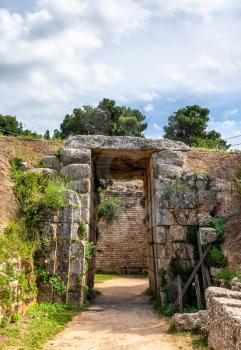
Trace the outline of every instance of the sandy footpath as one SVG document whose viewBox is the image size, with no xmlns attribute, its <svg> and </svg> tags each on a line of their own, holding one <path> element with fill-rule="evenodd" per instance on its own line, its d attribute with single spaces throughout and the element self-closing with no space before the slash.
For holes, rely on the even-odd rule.
<svg viewBox="0 0 241 350">
<path fill-rule="evenodd" d="M 102 292 L 88 311 L 82 313 L 74 318 L 68 325 L 63 332 L 59 333 L 54 340 L 50 341 L 45 347 L 46 350 L 160 350 L 187 350 L 192 349 L 189 338 L 180 336 L 168 334 L 168 323 L 163 319 L 161 319 L 154 313 L 153 308 L 147 297 L 143 296 L 143 292 L 147 287 L 147 280 L 144 278 L 128 277 L 118 277 L 95 286 Z"/>
</svg>

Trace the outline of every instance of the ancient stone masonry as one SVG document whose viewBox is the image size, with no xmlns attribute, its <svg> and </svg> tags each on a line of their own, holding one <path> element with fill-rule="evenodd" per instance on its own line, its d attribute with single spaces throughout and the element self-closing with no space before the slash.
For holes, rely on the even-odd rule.
<svg viewBox="0 0 241 350">
<path fill-rule="evenodd" d="M 53 284 L 41 285 L 39 287 L 39 293 L 38 297 L 39 301 L 49 301 L 56 302 L 77 303 L 81 301 L 81 286 L 83 278 L 82 277 L 84 270 L 83 262 L 84 250 L 84 245 L 79 237 L 78 230 L 81 217 L 81 206 L 78 194 L 72 191 L 68 191 L 66 194 L 68 203 L 66 208 L 50 213 L 45 217 L 45 221 L 41 223 L 40 237 L 43 244 L 42 245 L 39 262 L 42 268 L 44 268 L 50 275 L 59 276 L 66 289 L 66 294 L 62 297 L 55 293 Z"/>
<path fill-rule="evenodd" d="M 216 236 L 212 229 L 205 228 L 205 224 L 209 221 L 217 206 L 217 194 L 222 190 L 213 186 L 213 179 L 206 175 L 193 175 L 183 171 L 182 166 L 183 154 L 176 152 L 165 151 L 154 154 L 153 181 L 153 194 L 154 208 L 153 212 L 155 225 L 153 229 L 154 233 L 156 248 L 157 271 L 166 272 L 167 278 L 167 285 L 163 287 L 171 293 L 171 298 L 175 298 L 177 294 L 171 269 L 172 263 L 184 269 L 195 267 L 193 246 L 187 242 L 187 232 L 189 227 L 194 226 L 201 228 L 200 232 L 203 239 L 208 239 L 212 241 L 211 236 Z"/>
<path fill-rule="evenodd" d="M 215 287 L 207 288 L 206 296 L 208 312 L 207 313 L 208 317 L 207 321 L 208 333 L 208 342 L 210 347 L 215 350 L 241 350 L 241 293 L 220 288 Z"/>
<path fill-rule="evenodd" d="M 57 232 L 57 241 L 74 239 L 77 226 L 82 220 L 88 224 L 86 240 L 96 242 L 96 237 L 98 198 L 97 183 L 99 179 L 142 179 L 144 184 L 146 220 L 147 224 L 147 260 L 150 288 L 161 293 L 161 297 L 165 300 L 165 291 L 169 290 L 172 298 L 176 297 L 175 282 L 171 270 L 173 262 L 183 268 L 194 267 L 193 246 L 187 242 L 187 233 L 188 227 L 193 226 L 203 227 L 220 205 L 220 194 L 223 189 L 217 180 L 206 175 L 189 174 L 183 166 L 189 147 L 182 143 L 169 140 L 150 140 L 142 138 L 124 137 L 90 136 L 75 136 L 69 138 L 60 154 L 60 158 L 49 157 L 44 160 L 47 169 L 41 171 L 56 173 L 68 180 L 71 187 L 80 197 L 79 214 L 78 220 L 74 221 L 67 208 L 65 214 L 59 213 L 56 220 L 49 218 L 44 235 L 51 231 L 51 224 L 55 225 L 53 231 Z M 83 273 L 83 266 L 84 254 L 83 249 L 78 248 L 77 254 L 70 253 L 72 244 L 61 244 L 53 255 L 59 254 L 59 260 L 63 256 L 67 264 L 61 263 L 61 268 L 55 273 L 63 275 L 67 286 L 72 285 L 71 293 L 79 293 L 80 287 L 69 278 L 70 265 L 68 262 L 74 254 L 78 257 L 78 267 L 71 272 L 75 275 Z M 95 265 L 95 253 L 89 265 L 89 270 L 85 282 L 92 288 Z M 166 273 L 167 285 L 163 286 L 159 277 Z M 204 238 L 213 234 L 205 230 Z"/>
<path fill-rule="evenodd" d="M 144 199 L 143 185 L 139 182 L 114 182 L 113 185 L 101 194 L 101 201 L 110 198 L 116 198 L 120 201 L 117 219 L 110 223 L 103 219 L 100 220 L 98 224 L 99 234 L 96 252 L 96 269 L 104 272 L 127 273 L 137 273 L 147 271 L 146 244 L 146 225 L 144 224 L 145 212 L 142 203 Z"/>
<path fill-rule="evenodd" d="M 8 277 L 7 270 L 11 269 L 11 278 L 8 286 L 5 286 L 5 296 L 8 296 L 9 300 L 9 303 L 0 305 L 0 324 L 4 326 L 4 318 L 6 319 L 7 323 L 11 321 L 12 316 L 17 313 L 21 315 L 24 315 L 27 309 L 30 304 L 36 301 L 36 292 L 34 288 L 23 295 L 21 295 L 21 286 L 20 282 L 21 276 L 25 275 L 24 276 L 26 284 L 29 285 L 29 281 L 33 282 L 35 279 L 33 274 L 34 268 L 32 262 L 26 257 L 15 257 L 5 262 L 0 264 L 0 274 L 1 282 Z"/>
<path fill-rule="evenodd" d="M 39 286 L 38 300 L 48 300 L 56 302 L 80 303 L 83 299 L 83 285 L 86 285 L 85 278 L 85 238 L 79 236 L 79 227 L 82 222 L 86 227 L 86 236 L 89 230 L 90 196 L 90 166 L 91 158 L 90 151 L 80 150 L 70 150 L 66 149 L 61 152 L 60 157 L 50 156 L 44 158 L 43 162 L 48 168 L 37 169 L 34 171 L 46 172 L 63 177 L 68 180 L 71 189 L 66 193 L 67 199 L 67 204 L 66 208 L 49 213 L 45 217 L 45 221 L 41 223 L 40 237 L 43 242 L 49 241 L 48 246 L 40 252 L 40 264 L 50 275 L 59 276 L 66 289 L 66 294 L 62 297 L 56 295 L 53 284 L 43 285 Z"/>
</svg>

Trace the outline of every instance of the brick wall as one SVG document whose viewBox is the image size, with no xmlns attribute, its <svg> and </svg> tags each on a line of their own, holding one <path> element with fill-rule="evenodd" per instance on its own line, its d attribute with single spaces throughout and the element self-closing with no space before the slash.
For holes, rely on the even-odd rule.
<svg viewBox="0 0 241 350">
<path fill-rule="evenodd" d="M 146 227 L 143 221 L 145 216 L 145 209 L 140 204 L 140 200 L 144 197 L 143 188 L 140 184 L 126 184 L 114 183 L 112 187 L 105 192 L 102 197 L 114 196 L 119 198 L 120 202 L 120 210 L 118 219 L 110 224 L 101 219 L 98 225 L 100 233 L 96 253 L 96 268 L 105 272 L 127 273 L 142 272 L 147 270 L 146 245 Z"/>
</svg>

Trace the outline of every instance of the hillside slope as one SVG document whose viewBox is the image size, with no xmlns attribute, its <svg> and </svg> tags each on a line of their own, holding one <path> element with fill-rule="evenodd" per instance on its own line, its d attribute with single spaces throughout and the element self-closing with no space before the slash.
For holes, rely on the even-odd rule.
<svg viewBox="0 0 241 350">
<path fill-rule="evenodd" d="M 18 158 L 29 163 L 30 166 L 34 166 L 46 155 L 51 154 L 63 146 L 61 142 L 38 140 L 27 140 L 11 137 L 1 137 L 0 140 L 0 231 L 4 228 L 7 223 L 16 216 L 17 212 L 17 205 L 15 197 L 13 191 L 13 184 L 11 180 L 10 165 L 10 161 L 15 158 Z"/>
</svg>

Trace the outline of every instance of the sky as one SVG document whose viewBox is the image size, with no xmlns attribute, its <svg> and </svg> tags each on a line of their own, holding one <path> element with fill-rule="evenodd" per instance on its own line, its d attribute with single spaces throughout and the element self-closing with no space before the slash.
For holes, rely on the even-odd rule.
<svg viewBox="0 0 241 350">
<path fill-rule="evenodd" d="M 226 138 L 241 135 L 241 0 L 52 0 L 0 0 L 0 114 L 13 114 L 29 129 L 40 132 L 57 129 L 65 115 L 77 107 L 88 104 L 95 105 L 104 97 L 115 99 L 118 104 L 140 109 L 146 116 L 148 127 L 145 133 L 146 137 L 161 138 L 169 116 L 180 108 L 192 104 L 199 104 L 210 109 L 210 122 L 208 128 L 217 130 Z M 241 137 L 230 140 L 232 144 L 241 143 Z"/>
</svg>

